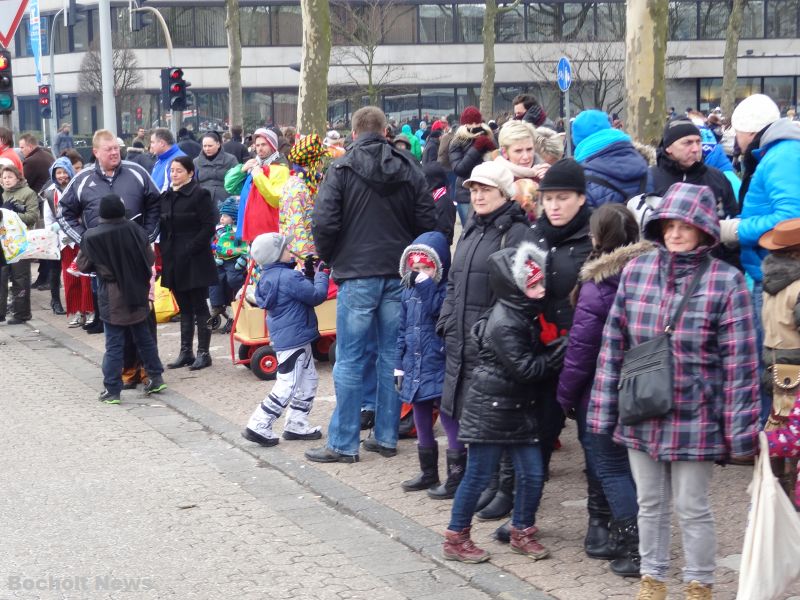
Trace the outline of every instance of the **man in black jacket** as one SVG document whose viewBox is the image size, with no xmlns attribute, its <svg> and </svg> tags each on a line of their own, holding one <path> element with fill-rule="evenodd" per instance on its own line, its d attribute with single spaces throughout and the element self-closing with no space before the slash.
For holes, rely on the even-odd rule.
<svg viewBox="0 0 800 600">
<path fill-rule="evenodd" d="M 421 233 L 434 230 L 436 223 L 434 204 L 421 169 L 408 155 L 393 148 L 385 139 L 386 117 L 380 109 L 371 106 L 357 110 L 352 119 L 354 143 L 345 156 L 332 163 L 316 199 L 312 230 L 319 257 L 331 265 L 333 276 L 339 286 L 337 302 L 337 358 L 334 377 L 337 403 L 329 425 L 327 446 L 306 451 L 306 458 L 318 462 L 358 462 L 360 411 L 364 394 L 363 381 L 377 376 L 378 386 L 375 411 L 374 437 L 364 441 L 364 448 L 387 457 L 396 455 L 400 403 L 394 388 L 393 375 L 396 359 L 396 339 L 399 321 L 401 286 L 398 271 L 399 260 L 405 248 Z M 378 362 L 368 362 L 366 348 L 372 336 L 377 340 Z"/>
<path fill-rule="evenodd" d="M 239 125 L 235 125 L 231 127 L 232 140 L 223 143 L 223 150 L 226 152 L 235 156 L 240 163 L 246 163 L 251 157 L 246 146 L 242 140 L 243 127 Z"/>
</svg>

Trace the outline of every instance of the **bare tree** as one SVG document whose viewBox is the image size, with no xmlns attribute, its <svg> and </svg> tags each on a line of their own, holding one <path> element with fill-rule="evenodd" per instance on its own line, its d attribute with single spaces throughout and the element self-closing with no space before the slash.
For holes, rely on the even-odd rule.
<svg viewBox="0 0 800 600">
<path fill-rule="evenodd" d="M 732 0 L 732 6 L 726 32 L 726 38 L 723 62 L 723 78 L 721 104 L 723 115 L 730 116 L 733 110 L 736 98 L 738 50 L 740 37 L 742 30 L 744 6 L 747 0 Z"/>
<path fill-rule="evenodd" d="M 662 133 L 664 116 L 666 112 L 666 58 L 668 23 L 668 0 L 628 0 L 626 4 L 626 30 L 625 79 L 627 124 L 630 135 L 642 143 L 656 144 Z"/>
<path fill-rule="evenodd" d="M 301 0 L 303 27 L 303 40 L 297 118 L 298 132 L 302 134 L 318 133 L 324 136 L 326 129 L 328 100 L 327 87 L 331 47 L 330 9 L 328 0 Z"/>
<path fill-rule="evenodd" d="M 411 11 L 415 11 L 413 6 L 401 4 L 395 0 L 366 0 L 357 3 L 344 0 L 331 0 L 331 28 L 336 46 L 334 50 L 332 63 L 342 68 L 350 85 L 355 86 L 358 94 L 367 96 L 370 104 L 377 105 L 380 94 L 385 88 L 402 80 L 404 73 L 402 67 L 391 64 L 378 64 L 376 60 L 379 47 L 383 44 L 387 32 L 391 31 L 397 22 Z"/>
<path fill-rule="evenodd" d="M 494 100 L 495 78 L 496 73 L 494 48 L 496 40 L 496 22 L 498 16 L 513 10 L 518 6 L 521 0 L 515 0 L 502 8 L 498 6 L 497 0 L 486 0 L 484 17 L 482 29 L 483 45 L 483 71 L 480 95 L 480 110 L 483 115 L 492 115 L 494 111 Z"/>
<path fill-rule="evenodd" d="M 114 42 L 114 48 L 112 57 L 113 69 L 114 93 L 116 97 L 131 95 L 131 93 L 138 89 L 142 81 L 135 53 L 122 45 L 117 38 Z M 102 98 L 102 84 L 100 54 L 98 49 L 98 45 L 95 41 L 83 58 L 80 67 L 79 92 L 94 98 Z"/>
<path fill-rule="evenodd" d="M 241 74 L 242 50 L 241 40 L 239 0 L 225 0 L 226 16 L 225 25 L 227 37 L 229 54 L 229 126 L 243 125 L 243 98 Z"/>
</svg>

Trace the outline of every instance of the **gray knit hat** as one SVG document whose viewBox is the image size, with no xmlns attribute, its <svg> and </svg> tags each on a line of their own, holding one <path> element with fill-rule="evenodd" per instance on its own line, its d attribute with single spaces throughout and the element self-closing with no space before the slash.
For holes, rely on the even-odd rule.
<svg viewBox="0 0 800 600">
<path fill-rule="evenodd" d="M 273 232 L 258 235 L 253 241 L 250 248 L 250 256 L 260 265 L 268 265 L 279 261 L 285 249 L 292 241 L 292 236 L 285 235 L 278 233 Z"/>
</svg>

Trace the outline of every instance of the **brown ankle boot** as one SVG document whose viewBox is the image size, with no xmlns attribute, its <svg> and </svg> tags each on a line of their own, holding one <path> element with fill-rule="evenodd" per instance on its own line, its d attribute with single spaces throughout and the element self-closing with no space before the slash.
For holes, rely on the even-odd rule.
<svg viewBox="0 0 800 600">
<path fill-rule="evenodd" d="M 511 550 L 517 553 L 525 555 L 537 560 L 545 558 L 549 555 L 549 551 L 539 542 L 535 539 L 535 535 L 539 532 L 537 526 L 531 526 L 525 529 L 518 529 L 512 526 L 510 532 L 510 540 Z"/>
<path fill-rule="evenodd" d="M 688 584 L 685 596 L 686 600 L 712 600 L 712 587 L 709 585 L 705 585 L 695 580 L 693 580 Z"/>
<path fill-rule="evenodd" d="M 448 560 L 453 560 L 468 563 L 480 563 L 489 559 L 489 553 L 475 546 L 470 537 L 470 533 L 471 527 L 467 527 L 458 532 L 449 530 L 445 531 L 445 539 L 442 552 L 444 558 Z"/>
<path fill-rule="evenodd" d="M 666 584 L 653 578 L 652 576 L 647 575 L 642 576 L 639 591 L 636 597 L 636 600 L 666 600 L 667 596 L 667 591 Z"/>
</svg>

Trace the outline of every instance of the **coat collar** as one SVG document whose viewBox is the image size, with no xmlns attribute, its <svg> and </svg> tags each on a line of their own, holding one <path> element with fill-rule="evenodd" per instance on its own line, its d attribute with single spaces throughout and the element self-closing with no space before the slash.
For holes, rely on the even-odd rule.
<svg viewBox="0 0 800 600">
<path fill-rule="evenodd" d="M 592 280 L 595 283 L 599 283 L 612 277 L 619 275 L 628 262 L 641 255 L 652 251 L 657 248 L 649 241 L 639 241 L 641 242 L 620 247 L 608 253 L 602 254 L 596 258 L 585 263 L 580 274 L 580 281 L 584 282 Z"/>
</svg>

